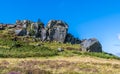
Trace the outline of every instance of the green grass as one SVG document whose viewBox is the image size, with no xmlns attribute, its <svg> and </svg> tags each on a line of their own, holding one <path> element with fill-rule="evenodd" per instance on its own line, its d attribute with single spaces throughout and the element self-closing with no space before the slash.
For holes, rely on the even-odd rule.
<svg viewBox="0 0 120 74">
<path fill-rule="evenodd" d="M 46 47 L 34 47 L 30 46 L 28 47 L 14 48 L 10 49 L 6 49 L 0 48 L 0 57 L 3 58 L 20 58 L 33 57 L 42 57 L 53 56 L 57 55 L 57 51 L 50 49 Z"/>
<path fill-rule="evenodd" d="M 16 37 L 19 39 L 16 41 L 11 40 L 15 37 L 12 35 L 6 33 L 8 32 L 0 31 L 2 33 L 0 37 L 0 57 L 3 58 L 20 58 L 35 57 L 44 57 L 59 56 L 69 57 L 74 56 L 87 56 L 96 57 L 108 59 L 120 59 L 119 57 L 112 55 L 111 55 L 107 53 L 102 52 L 102 53 L 86 52 L 84 52 L 80 51 L 80 46 L 79 44 L 75 44 L 73 45 L 69 43 L 63 44 L 65 43 L 53 42 L 48 42 L 50 41 L 42 42 L 37 40 L 36 42 L 31 39 L 33 38 L 26 38 L 24 39 L 26 40 L 21 40 L 25 38 L 24 37 Z M 61 52 L 59 52 L 57 50 L 58 48 L 61 48 L 65 50 Z M 38 44 L 41 46 L 36 46 Z"/>
<path fill-rule="evenodd" d="M 108 59 L 116 59 L 120 60 L 120 57 L 114 56 L 116 55 L 111 55 L 107 53 L 103 52 L 102 53 L 90 52 L 79 52 L 73 51 L 73 53 L 84 56 L 87 56 L 96 57 Z"/>
<path fill-rule="evenodd" d="M 48 47 L 44 46 L 38 46 L 30 45 L 27 43 L 20 41 L 15 41 L 17 42 L 10 40 L 8 40 L 0 39 L 0 47 L 1 45 L 0 50 L 0 57 L 3 58 L 19 58 L 34 57 L 43 57 L 52 56 L 56 56 L 57 54 L 57 50 L 54 50 Z"/>
</svg>

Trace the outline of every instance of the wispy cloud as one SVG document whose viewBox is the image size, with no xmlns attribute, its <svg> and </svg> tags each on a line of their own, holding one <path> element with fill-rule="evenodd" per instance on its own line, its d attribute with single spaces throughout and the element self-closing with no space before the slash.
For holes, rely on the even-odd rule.
<svg viewBox="0 0 120 74">
<path fill-rule="evenodd" d="M 118 40 L 120 40 L 120 34 L 118 34 L 117 38 L 118 36 Z"/>
<path fill-rule="evenodd" d="M 117 43 L 112 46 L 115 46 L 120 47 L 120 43 Z M 117 33 L 117 38 L 120 42 L 120 33 L 118 35 Z"/>
<path fill-rule="evenodd" d="M 120 47 L 120 44 L 114 44 L 114 46 Z"/>
</svg>

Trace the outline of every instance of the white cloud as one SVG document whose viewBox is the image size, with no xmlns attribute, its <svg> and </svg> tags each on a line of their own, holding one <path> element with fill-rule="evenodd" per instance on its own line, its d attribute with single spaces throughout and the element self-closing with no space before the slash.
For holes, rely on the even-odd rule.
<svg viewBox="0 0 120 74">
<path fill-rule="evenodd" d="M 118 34 L 118 38 L 120 41 L 120 34 Z"/>
</svg>

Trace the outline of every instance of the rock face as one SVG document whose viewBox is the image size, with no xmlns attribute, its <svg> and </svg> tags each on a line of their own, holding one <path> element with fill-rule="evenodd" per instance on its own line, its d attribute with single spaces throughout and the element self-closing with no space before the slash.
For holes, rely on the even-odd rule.
<svg viewBox="0 0 120 74">
<path fill-rule="evenodd" d="M 22 20 L 17 20 L 16 23 L 15 34 L 19 36 L 23 36 L 27 35 L 27 31 L 28 21 L 26 20 L 20 21 Z"/>
<path fill-rule="evenodd" d="M 4 30 L 4 29 L 3 25 L 0 25 L 0 30 Z"/>
<path fill-rule="evenodd" d="M 76 38 L 72 35 L 68 33 L 68 24 L 60 20 L 50 20 L 45 28 L 44 25 L 41 21 L 38 20 L 38 22 L 34 22 L 27 20 L 22 20 L 24 21 L 20 20 L 17 20 L 16 23 L 15 34 L 19 36 L 23 36 L 27 35 L 28 36 L 32 36 L 36 38 L 40 38 L 40 40 L 44 41 L 46 40 L 51 41 L 55 41 L 63 43 L 79 44 L 80 44 L 81 41 L 77 38 Z"/>
<path fill-rule="evenodd" d="M 48 23 L 46 28 L 47 32 L 47 37 L 48 35 L 47 39 L 51 41 L 53 41 L 64 42 L 67 34 L 68 29 L 68 25 L 64 22 L 60 20 L 50 20 Z"/>
<path fill-rule="evenodd" d="M 31 29 L 34 33 L 33 37 L 34 36 L 39 37 L 40 32 L 39 31 L 39 27 L 37 23 L 33 23 L 32 22 L 31 27 L 30 31 Z"/>
<path fill-rule="evenodd" d="M 24 29 L 23 29 L 19 32 L 18 36 L 23 36 L 27 35 L 27 31 Z"/>
<path fill-rule="evenodd" d="M 41 40 L 44 41 L 45 41 L 47 36 L 46 37 L 46 32 L 45 28 L 42 28 L 41 31 Z"/>
<path fill-rule="evenodd" d="M 78 44 L 82 43 L 81 42 L 81 40 L 79 40 L 79 39 L 74 37 L 72 34 L 68 33 L 66 36 L 65 41 L 65 43 Z"/>
<path fill-rule="evenodd" d="M 85 40 L 80 43 L 80 44 L 82 47 L 82 51 L 93 52 L 102 52 L 102 47 L 100 43 L 97 39 L 93 38 L 87 40 Z"/>
<path fill-rule="evenodd" d="M 37 22 L 33 22 L 29 20 L 18 20 L 17 19 L 16 24 L 13 25 L 15 26 L 11 25 L 12 26 L 9 25 L 8 27 L 7 25 L 8 29 L 9 27 L 10 26 L 10 28 L 11 29 L 13 29 L 15 33 L 15 35 L 20 36 L 31 36 L 37 38 L 39 38 L 39 40 L 44 41 L 55 41 L 63 43 L 79 44 L 81 43 L 81 39 L 80 41 L 79 39 L 74 37 L 74 36 L 69 33 L 68 32 L 68 24 L 60 20 L 50 20 L 46 26 L 46 28 L 43 23 L 39 20 Z"/>
<path fill-rule="evenodd" d="M 93 52 L 102 52 L 102 47 L 100 43 L 97 39 L 93 38 L 89 39 L 86 39 L 82 41 L 79 39 L 74 37 L 72 34 L 68 33 L 68 24 L 60 20 L 50 20 L 45 28 L 44 25 L 39 19 L 37 22 L 33 22 L 28 20 L 18 20 L 17 19 L 16 24 L 9 24 L 3 25 L 5 24 L 0 24 L 0 30 L 9 29 L 9 32 L 7 33 L 19 36 L 24 36 L 27 37 L 25 36 L 29 37 L 29 36 L 33 37 L 36 41 L 36 38 L 38 38 L 37 40 L 46 41 L 46 40 L 49 41 L 55 41 L 63 43 L 79 44 L 80 44 L 82 48 L 81 49 L 82 51 Z M 63 50 L 62 48 L 58 48 L 58 51 L 62 51 Z"/>
</svg>

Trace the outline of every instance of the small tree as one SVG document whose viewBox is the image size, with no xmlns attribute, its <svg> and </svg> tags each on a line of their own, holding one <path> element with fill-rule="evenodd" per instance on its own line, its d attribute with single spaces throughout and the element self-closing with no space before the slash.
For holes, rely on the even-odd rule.
<svg viewBox="0 0 120 74">
<path fill-rule="evenodd" d="M 44 23 L 40 21 L 42 20 L 38 19 L 38 21 L 37 21 L 39 29 L 44 27 Z"/>
<path fill-rule="evenodd" d="M 35 35 L 35 31 L 31 29 L 29 32 L 30 37 L 31 36 L 34 36 Z"/>
</svg>

